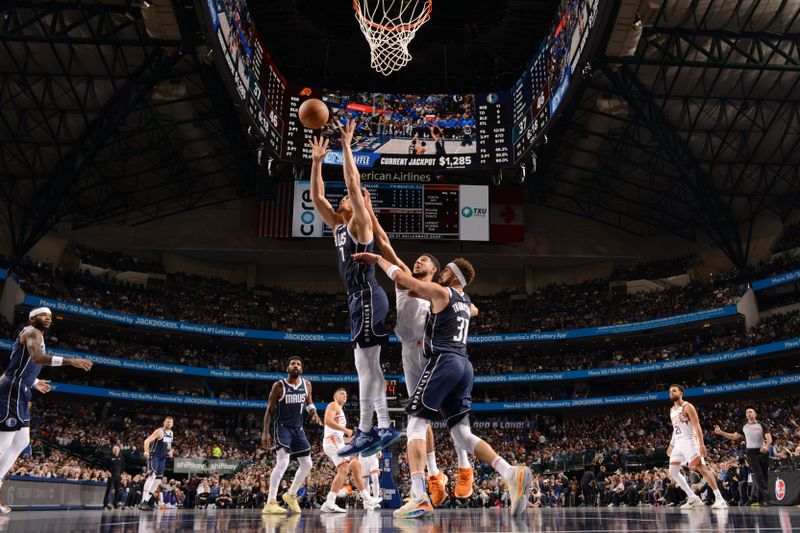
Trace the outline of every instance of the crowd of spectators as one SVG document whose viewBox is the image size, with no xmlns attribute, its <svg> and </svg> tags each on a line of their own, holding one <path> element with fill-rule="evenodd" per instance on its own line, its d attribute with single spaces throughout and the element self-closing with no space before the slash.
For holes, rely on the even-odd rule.
<svg viewBox="0 0 800 533">
<path fill-rule="evenodd" d="M 474 431 L 511 462 L 529 464 L 536 473 L 530 504 L 534 506 L 677 504 L 685 497 L 665 478 L 666 448 L 673 434 L 667 404 L 586 416 L 537 415 L 524 418 L 481 418 Z M 122 495 L 112 503 L 118 506 L 135 506 L 141 497 L 143 463 L 135 461 L 143 440 L 162 421 L 163 413 L 143 413 L 119 403 L 96 403 L 47 398 L 34 405 L 32 452 L 19 459 L 11 471 L 13 475 L 106 482 L 110 473 L 102 466 L 116 444 L 130 460 L 122 482 Z M 263 504 L 275 455 L 260 448 L 260 419 L 253 413 L 228 416 L 176 408 L 169 410 L 175 418 L 175 457 L 223 457 L 241 460 L 242 467 L 232 475 L 164 478 L 157 495 L 161 507 L 259 507 Z M 774 440 L 768 454 L 777 459 L 800 456 L 800 398 L 792 396 L 765 400 L 706 400 L 696 401 L 709 452 L 708 460 L 718 477 L 726 499 L 735 503 L 747 502 L 746 473 L 744 446 L 713 435 L 714 425 L 733 432 L 745 421 L 744 410 L 753 406 L 761 421 L 767 424 Z M 334 471 L 321 451 L 322 429 L 308 424 L 314 467 L 298 497 L 303 508 L 318 508 L 324 500 Z M 505 486 L 488 464 L 476 463 L 474 495 L 467 504 L 475 507 L 506 506 Z M 456 478 L 456 457 L 448 436 L 438 425 L 436 431 L 438 464 L 450 478 L 451 492 Z M 399 449 L 399 468 L 396 479 L 402 494 L 409 492 L 407 458 Z M 585 468 L 592 471 L 593 491 L 585 492 L 579 472 Z M 353 506 L 355 496 L 346 489 L 341 496 Z M 701 496 L 705 493 L 702 480 L 693 479 Z M 282 484 L 281 492 L 290 484 L 291 470 Z"/>
<path fill-rule="evenodd" d="M 772 253 L 777 253 L 786 252 L 794 249 L 800 247 L 800 222 L 796 222 L 796 223 L 785 226 L 779 238 L 772 248 Z"/>
<path fill-rule="evenodd" d="M 672 258 L 641 262 L 632 267 L 616 270 L 610 277 L 611 281 L 626 280 L 638 280 L 642 279 L 653 280 L 667 278 L 687 273 L 692 264 L 697 258 L 693 255 L 688 255 Z"/>
<path fill-rule="evenodd" d="M 27 293 L 72 301 L 85 305 L 132 314 L 233 327 L 242 327 L 297 332 L 346 332 L 346 308 L 344 295 L 293 291 L 276 288 L 258 287 L 254 289 L 222 279 L 177 273 L 169 275 L 167 286 L 154 288 L 119 282 L 109 275 L 93 276 L 87 268 L 83 272 L 67 273 L 48 265 L 22 261 L 11 266 Z M 598 326 L 639 321 L 735 303 L 740 296 L 747 276 L 736 270 L 725 279 L 720 275 L 709 285 L 694 282 L 685 287 L 676 287 L 658 291 L 620 294 L 610 289 L 611 277 L 574 284 L 553 284 L 536 289 L 530 293 L 508 292 L 472 296 L 481 313 L 471 324 L 471 333 L 478 334 L 530 331 L 547 331 Z M 679 258 L 660 269 L 658 263 L 646 263 L 635 273 L 643 275 L 659 275 L 685 264 L 690 258 Z M 757 271 L 764 275 L 795 266 L 797 261 L 778 258 L 769 263 L 760 265 Z M 135 257 L 122 256 L 119 262 L 136 263 Z"/>
<path fill-rule="evenodd" d="M 136 256 L 128 255 L 118 251 L 109 252 L 90 248 L 80 243 L 75 243 L 75 250 L 80 260 L 84 264 L 96 267 L 109 269 L 122 272 L 129 271 L 147 273 L 164 273 L 165 271 L 161 262 L 157 261 L 143 259 Z"/>
</svg>

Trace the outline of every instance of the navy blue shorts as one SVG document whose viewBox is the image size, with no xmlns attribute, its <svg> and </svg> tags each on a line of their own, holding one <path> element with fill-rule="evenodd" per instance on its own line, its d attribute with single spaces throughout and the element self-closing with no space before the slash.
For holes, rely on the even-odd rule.
<svg viewBox="0 0 800 533">
<path fill-rule="evenodd" d="M 474 379 L 473 367 L 468 358 L 455 354 L 445 353 L 429 360 L 420 379 L 405 408 L 407 414 L 434 420 L 444 418 L 449 428 L 453 427 L 471 412 L 471 396 Z"/>
<path fill-rule="evenodd" d="M 302 427 L 293 427 L 281 425 L 277 425 L 273 437 L 273 446 L 279 448 L 283 448 L 287 450 L 293 458 L 311 454 L 310 453 L 311 446 Z"/>
<path fill-rule="evenodd" d="M 351 337 L 354 347 L 358 346 L 364 348 L 385 344 L 388 340 L 388 334 L 385 323 L 389 310 L 388 298 L 383 288 L 377 285 L 370 288 L 351 293 L 348 298 L 351 333 Z"/>
<path fill-rule="evenodd" d="M 29 403 L 31 398 L 32 392 L 30 388 L 19 381 L 14 382 L 3 380 L 3 384 L 0 388 L 0 431 L 16 431 L 30 426 L 30 420 Z"/>
<path fill-rule="evenodd" d="M 166 463 L 166 456 L 162 457 L 151 455 L 147 463 L 147 475 L 148 477 L 153 474 L 157 477 L 163 477 Z"/>
</svg>

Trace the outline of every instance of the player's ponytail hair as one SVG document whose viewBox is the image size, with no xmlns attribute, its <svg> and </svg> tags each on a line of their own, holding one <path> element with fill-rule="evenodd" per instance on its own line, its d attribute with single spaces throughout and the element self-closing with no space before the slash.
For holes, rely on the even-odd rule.
<svg viewBox="0 0 800 533">
<path fill-rule="evenodd" d="M 475 278 L 476 274 L 473 265 L 467 260 L 463 258 L 457 258 L 452 261 L 461 271 L 466 281 L 467 285 L 471 284 Z"/>
</svg>

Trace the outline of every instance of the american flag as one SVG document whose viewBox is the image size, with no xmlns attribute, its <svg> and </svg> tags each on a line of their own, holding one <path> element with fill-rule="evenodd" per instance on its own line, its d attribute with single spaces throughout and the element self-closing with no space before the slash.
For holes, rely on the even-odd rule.
<svg viewBox="0 0 800 533">
<path fill-rule="evenodd" d="M 532 93 L 533 98 L 537 97 L 541 91 L 547 84 L 549 60 L 550 52 L 549 47 L 542 47 L 540 51 L 530 68 L 531 77 Z"/>
<path fill-rule="evenodd" d="M 293 208 L 293 196 L 294 186 L 293 182 L 268 183 L 261 201 L 258 222 L 259 226 L 258 233 L 259 237 L 270 237 L 287 238 L 292 236 L 291 220 Z"/>
</svg>

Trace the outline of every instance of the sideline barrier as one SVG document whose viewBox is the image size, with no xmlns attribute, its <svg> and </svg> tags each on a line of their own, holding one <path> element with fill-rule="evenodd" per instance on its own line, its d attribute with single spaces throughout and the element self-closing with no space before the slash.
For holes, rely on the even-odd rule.
<svg viewBox="0 0 800 533">
<path fill-rule="evenodd" d="M 475 375 L 475 384 L 542 382 L 631 375 L 664 371 L 715 364 L 753 358 L 800 348 L 800 337 L 791 339 L 714 354 L 688 357 L 652 363 L 559 372 L 487 375 Z M 285 372 L 266 372 L 238 370 L 215 369 L 132 360 L 56 349 L 48 349 L 49 354 L 72 358 L 88 358 L 95 364 L 128 370 L 227 379 L 269 381 L 282 379 L 286 376 Z M 304 374 L 306 378 L 313 382 L 330 383 L 358 383 L 358 375 L 336 374 Z M 0 350 L 11 350 L 13 345 L 11 341 L 0 339 Z M 405 383 L 404 376 L 396 374 L 386 374 L 385 379 L 394 379 L 401 383 Z"/>
<path fill-rule="evenodd" d="M 247 409 L 265 409 L 268 402 L 261 400 L 247 400 L 184 396 L 122 390 L 51 382 L 52 392 L 145 402 Z M 476 412 L 487 411 L 514 411 L 540 409 L 555 409 L 597 406 L 606 406 L 633 403 L 643 403 L 669 400 L 669 391 L 661 391 L 652 393 L 560 400 L 552 400 L 508 402 L 472 403 L 472 410 Z M 694 398 L 703 396 L 800 384 L 800 374 L 784 376 L 686 389 L 685 394 L 686 398 Z M 321 412 L 328 404 L 323 402 L 315 402 L 316 409 Z"/>
<path fill-rule="evenodd" d="M 125 314 L 37 296 L 25 295 L 24 304 L 33 307 L 47 306 L 54 311 L 129 325 L 191 333 L 258 340 L 323 343 L 351 343 L 350 334 L 320 333 L 300 333 L 225 327 L 206 324 L 198 324 Z M 530 332 L 488 335 L 470 335 L 469 340 L 470 344 L 515 343 L 572 339 L 637 332 L 738 315 L 736 304 L 723 307 L 633 323 L 548 332 Z M 390 335 L 390 343 L 399 343 L 395 335 Z"/>
<path fill-rule="evenodd" d="M 22 476 L 9 476 L 2 484 L 2 501 L 15 511 L 26 510 L 58 510 L 81 509 L 101 509 L 106 488 L 106 482 L 68 480 L 64 479 L 26 477 Z"/>
</svg>

